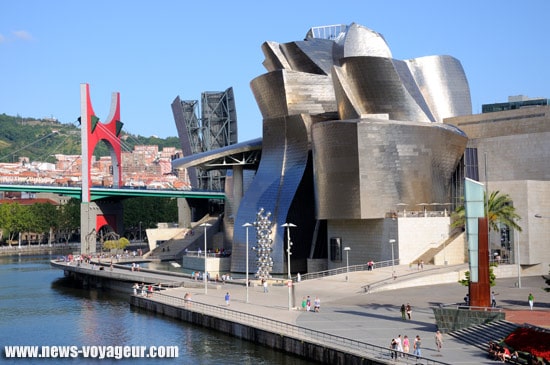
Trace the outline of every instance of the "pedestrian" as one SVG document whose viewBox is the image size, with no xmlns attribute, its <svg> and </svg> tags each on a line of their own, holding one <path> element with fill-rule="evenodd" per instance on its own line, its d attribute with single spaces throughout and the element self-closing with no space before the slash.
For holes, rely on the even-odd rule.
<svg viewBox="0 0 550 365">
<path fill-rule="evenodd" d="M 402 304 L 401 309 L 400 308 L 401 315 L 403 320 L 406 320 L 406 309 L 405 304 Z"/>
<path fill-rule="evenodd" d="M 305 295 L 302 300 L 301 307 L 302 305 L 302 310 L 305 311 L 306 311 L 307 301 Z"/>
<path fill-rule="evenodd" d="M 492 290 L 491 297 L 491 307 L 496 307 L 496 300 L 495 296 L 498 295 L 493 291 Z"/>
<path fill-rule="evenodd" d="M 308 313 L 311 309 L 311 301 L 310 296 L 307 296 L 306 301 L 306 311 L 308 311 Z"/>
<path fill-rule="evenodd" d="M 301 277 L 300 273 L 297 273 L 297 282 L 301 282 Z"/>
<path fill-rule="evenodd" d="M 264 278 L 263 277 L 262 281 L 264 292 L 264 293 L 268 293 L 268 284 L 266 279 Z"/>
<path fill-rule="evenodd" d="M 440 331 L 438 330 L 437 329 L 435 336 L 435 340 L 436 348 L 439 353 L 442 347 L 442 335 Z"/>
<path fill-rule="evenodd" d="M 399 356 L 402 357 L 403 355 L 403 348 L 401 335 L 400 333 L 396 339 L 395 339 L 397 343 L 397 351 L 399 352 Z"/>
<path fill-rule="evenodd" d="M 528 297 L 528 301 L 530 308 L 530 310 L 533 310 L 534 301 L 534 297 L 532 293 L 529 293 Z"/>
<path fill-rule="evenodd" d="M 320 310 L 320 300 L 317 296 L 314 301 L 314 312 L 319 312 Z"/>
<path fill-rule="evenodd" d="M 409 339 L 407 335 L 405 335 L 403 341 L 403 349 L 404 355 L 407 359 L 408 358 L 408 354 L 410 350 L 410 343 Z"/>
<path fill-rule="evenodd" d="M 413 354 L 416 356 L 421 357 L 421 339 L 419 335 L 418 334 L 415 338 L 413 345 L 414 350 Z"/>
<path fill-rule="evenodd" d="M 229 306 L 230 304 L 230 296 L 229 292 L 226 292 L 225 296 L 225 300 L 226 306 Z"/>
<path fill-rule="evenodd" d="M 390 343 L 390 354 L 391 358 L 397 360 L 397 342 L 395 338 L 392 338 L 391 342 Z"/>
<path fill-rule="evenodd" d="M 407 303 L 406 308 L 406 313 L 408 317 L 409 320 L 411 320 L 412 309 L 409 303 Z"/>
</svg>

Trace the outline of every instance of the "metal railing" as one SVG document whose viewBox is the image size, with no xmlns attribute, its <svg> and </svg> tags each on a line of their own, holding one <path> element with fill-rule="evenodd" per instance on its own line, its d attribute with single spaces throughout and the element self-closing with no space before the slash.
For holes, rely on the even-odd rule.
<svg viewBox="0 0 550 365">
<path fill-rule="evenodd" d="M 354 265 L 347 267 L 346 266 L 324 271 L 316 272 L 312 273 L 308 273 L 301 275 L 301 280 L 316 279 L 331 276 L 343 274 L 349 272 L 368 271 L 370 266 L 366 263 L 367 264 Z M 384 267 L 392 267 L 392 260 L 385 261 L 375 262 L 372 269 L 378 269 Z M 399 259 L 396 258 L 394 261 L 393 259 L 394 265 L 399 265 Z M 294 276 L 294 282 L 296 279 Z"/>
<path fill-rule="evenodd" d="M 193 312 L 211 316 L 233 322 L 285 336 L 301 340 L 306 340 L 312 343 L 328 347 L 358 356 L 374 359 L 381 359 L 387 361 L 391 360 L 391 353 L 396 351 L 383 347 L 327 333 L 306 328 L 267 318 L 222 307 L 196 302 L 191 299 L 186 299 L 158 292 L 154 292 L 150 298 L 146 298 L 146 300 L 152 300 L 176 307 L 180 307 Z M 407 354 L 409 358 L 405 357 L 400 357 L 400 363 L 409 364 L 448 364 L 439 361 Z"/>
</svg>

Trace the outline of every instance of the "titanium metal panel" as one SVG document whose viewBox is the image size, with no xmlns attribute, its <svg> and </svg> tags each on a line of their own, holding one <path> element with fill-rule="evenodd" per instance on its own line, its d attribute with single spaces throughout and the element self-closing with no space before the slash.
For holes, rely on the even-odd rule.
<svg viewBox="0 0 550 365">
<path fill-rule="evenodd" d="M 471 96 L 468 82 L 463 68 L 459 60 L 450 56 L 428 56 L 405 61 L 421 92 L 435 118 L 436 121 L 441 122 L 446 118 L 455 116 L 468 115 L 472 114 Z"/>
<path fill-rule="evenodd" d="M 375 57 L 392 58 L 392 54 L 390 49 L 382 35 L 366 27 L 353 23 L 349 27 L 343 40 L 343 57 L 371 56 Z"/>
<path fill-rule="evenodd" d="M 451 177 L 467 144 L 467 137 L 458 129 L 437 123 L 406 122 L 389 120 L 363 119 L 359 120 L 318 122 L 312 125 L 312 142 L 317 211 L 317 219 L 367 219 L 383 217 L 398 201 L 412 206 L 424 202 L 448 201 Z M 357 144 L 349 143 L 357 140 Z"/>
<path fill-rule="evenodd" d="M 414 98 L 404 84 L 391 59 L 378 57 L 354 57 L 341 60 L 342 65 L 339 72 L 335 72 L 333 78 L 344 77 L 349 91 L 356 102 L 355 107 L 360 109 L 351 115 L 340 115 L 341 120 L 353 118 L 357 115 L 378 114 L 388 114 L 390 119 L 397 120 L 411 120 L 425 122 L 431 122 L 430 116 L 426 114 L 426 110 L 419 104 L 419 100 Z M 339 107 L 339 111 L 346 110 Z"/>
<path fill-rule="evenodd" d="M 252 80 L 250 84 L 257 103 L 264 119 L 269 118 L 274 118 L 287 115 L 310 114 L 320 114 L 336 111 L 336 103 L 331 79 L 327 76 L 284 70 L 279 70 L 262 75 Z"/>
<path fill-rule="evenodd" d="M 331 69 L 333 64 L 338 62 L 338 59 L 334 59 L 334 49 L 338 45 L 334 42 L 329 40 L 319 39 L 311 39 L 306 41 L 294 42 L 283 44 L 281 46 L 291 65 L 293 70 L 297 71 L 327 75 L 331 75 Z M 297 62 L 299 60 L 302 62 Z"/>
<path fill-rule="evenodd" d="M 263 142 L 262 158 L 256 175 L 242 200 L 235 219 L 234 240 L 232 253 L 231 272 L 244 272 L 246 259 L 246 232 L 242 225 L 246 223 L 253 223 L 260 208 L 264 208 L 266 212 L 271 212 L 273 248 L 272 257 L 274 262 L 273 273 L 282 273 L 286 271 L 285 265 L 284 234 L 284 229 L 281 225 L 286 223 L 290 208 L 303 176 L 307 164 L 309 147 L 308 138 L 307 116 L 303 117 L 299 115 L 269 119 L 264 119 Z M 249 247 L 255 246 L 255 233 L 249 236 Z M 254 260 L 250 260 L 249 272 L 255 272 Z M 301 222 L 291 222 L 299 226 Z"/>
<path fill-rule="evenodd" d="M 265 58 L 262 64 L 268 72 L 274 71 L 282 69 L 292 69 L 286 58 L 282 52 L 280 48 L 280 44 L 276 42 L 269 41 L 262 44 L 261 48 L 265 57 Z"/>
</svg>

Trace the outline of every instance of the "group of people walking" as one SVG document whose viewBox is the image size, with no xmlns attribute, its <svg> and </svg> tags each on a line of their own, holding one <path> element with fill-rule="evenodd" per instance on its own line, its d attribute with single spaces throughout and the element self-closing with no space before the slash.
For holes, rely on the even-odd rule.
<svg viewBox="0 0 550 365">
<path fill-rule="evenodd" d="M 422 357 L 422 340 L 419 335 L 415 335 L 417 336 L 411 341 L 406 334 L 403 338 L 401 334 L 391 340 L 390 347 L 390 355 L 392 359 L 397 360 L 398 357 L 408 357 L 410 353 L 411 347 L 413 351 L 411 355 L 418 357 Z M 435 345 L 438 352 L 440 352 L 443 344 L 443 340 L 441 332 L 438 330 L 435 334 Z"/>
<path fill-rule="evenodd" d="M 402 319 L 405 320 L 408 318 L 408 320 L 411 320 L 412 310 L 412 308 L 408 302 L 405 306 L 405 304 L 402 304 L 400 311 L 402 316 Z"/>
<path fill-rule="evenodd" d="M 302 302 L 301 304 L 302 310 L 307 311 L 319 312 L 320 310 L 320 305 L 321 303 L 319 297 L 315 297 L 315 298 L 313 302 L 313 309 L 312 306 L 312 302 L 310 296 L 305 296 L 302 298 Z"/>
<path fill-rule="evenodd" d="M 402 339 L 401 333 L 397 337 L 392 339 L 390 345 L 391 352 L 390 354 L 391 358 L 395 360 L 399 357 L 408 357 L 410 352 L 411 346 L 413 350 L 413 356 L 420 357 L 422 356 L 422 341 L 419 335 L 418 335 L 411 341 L 406 334 Z"/>
</svg>

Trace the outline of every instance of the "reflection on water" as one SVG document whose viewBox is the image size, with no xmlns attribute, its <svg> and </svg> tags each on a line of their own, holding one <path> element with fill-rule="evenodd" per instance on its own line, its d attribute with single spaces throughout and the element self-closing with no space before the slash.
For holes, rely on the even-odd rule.
<svg viewBox="0 0 550 365">
<path fill-rule="evenodd" d="M 0 258 L 0 346 L 9 345 L 86 345 L 179 346 L 179 359 L 131 359 L 132 363 L 155 364 L 281 364 L 304 365 L 310 363 L 276 351 L 199 327 L 143 311 L 130 308 L 127 296 L 106 291 L 82 289 L 64 276 L 62 270 L 50 268 L 49 261 L 57 256 L 13 256 Z M 13 360 L 2 358 L 2 364 L 42 363 L 45 361 Z M 87 360 L 80 358 L 78 363 L 92 363 L 97 364 L 97 360 Z"/>
</svg>

